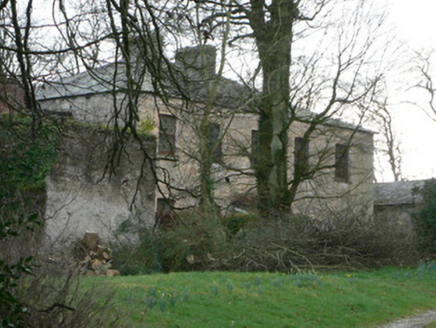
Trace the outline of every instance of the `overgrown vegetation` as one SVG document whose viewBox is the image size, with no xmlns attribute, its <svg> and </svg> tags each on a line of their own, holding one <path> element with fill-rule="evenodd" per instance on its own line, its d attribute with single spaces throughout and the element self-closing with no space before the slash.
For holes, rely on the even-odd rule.
<svg viewBox="0 0 436 328">
<path fill-rule="evenodd" d="M 68 260 L 62 263 L 47 261 L 39 255 L 43 211 L 45 199 L 44 180 L 51 168 L 56 157 L 56 143 L 58 135 L 57 127 L 51 122 L 41 121 L 36 123 L 31 119 L 14 116 L 0 118 L 0 281 L 0 327 L 69 327 L 73 328 L 86 327 L 100 327 L 113 326 L 117 319 L 117 313 L 109 304 L 110 296 L 106 297 L 107 302 L 99 303 L 94 302 L 94 293 L 102 293 L 93 288 L 86 292 L 79 290 L 74 268 Z"/>
<path fill-rule="evenodd" d="M 226 241 L 226 235 L 224 227 L 220 223 L 208 218 L 204 218 L 201 214 L 191 211 L 187 211 L 181 215 L 171 228 L 163 228 L 153 233 L 146 228 L 138 232 L 140 240 L 138 245 L 114 245 L 114 266 L 121 271 L 122 274 L 140 274 L 179 271 L 196 270 L 205 270 L 212 269 L 210 261 L 213 257 L 224 253 L 229 245 Z"/>
<path fill-rule="evenodd" d="M 113 102 L 113 111 L 109 121 L 113 123 L 116 137 L 113 154 L 108 162 L 114 166 L 118 157 L 116 151 L 122 148 L 124 133 L 147 134 L 156 127 L 151 119 L 140 121 L 140 93 L 149 88 L 142 88 L 146 71 L 150 76 L 152 89 L 166 105 L 172 93 L 167 85 L 177 84 L 182 98 L 190 98 L 181 89 L 164 54 L 163 43 L 159 30 L 166 30 L 165 35 L 179 34 L 184 24 L 192 30 L 185 35 L 197 37 L 200 45 L 215 38 L 222 43 L 224 56 L 226 45 L 249 36 L 254 38 L 259 57 L 259 67 L 246 85 L 257 85 L 259 76 L 264 84 L 260 94 L 253 93 L 238 111 L 248 103 L 253 104 L 252 112 L 259 117 L 259 149 L 262 154 L 255 167 L 260 213 L 269 220 L 260 220 L 255 216 L 237 215 L 219 220 L 213 193 L 212 165 L 213 147 L 207 142 L 216 92 L 207 95 L 210 100 L 200 111 L 199 121 L 200 157 L 201 207 L 215 213 L 207 217 L 198 213 L 182 214 L 172 227 L 155 232 L 141 231 L 139 247 L 120 247 L 116 257 L 118 267 L 125 274 L 137 274 L 191 270 L 195 271 L 214 270 L 302 272 L 328 268 L 354 269 L 414 260 L 409 240 L 395 230 L 355 213 L 333 213 L 327 221 L 286 214 L 295 200 L 298 187 L 305 180 L 310 180 L 316 172 L 296 172 L 293 179 L 288 177 L 288 131 L 292 125 L 302 120 L 308 125 L 304 133 L 305 140 L 318 133 L 320 127 L 346 104 L 358 103 L 363 106 L 371 99 L 383 72 L 361 69 L 372 56 L 373 40 L 381 21 L 377 20 L 368 25 L 366 13 L 357 6 L 354 18 L 350 25 L 348 37 L 341 32 L 332 44 L 338 46 L 338 53 L 329 52 L 326 46 L 312 56 L 302 56 L 291 51 L 296 31 L 302 37 L 320 33 L 301 33 L 296 23 L 314 19 L 325 10 L 326 14 L 320 21 L 309 25 L 322 31 L 334 2 L 322 1 L 307 7 L 298 1 L 290 1 L 275 5 L 225 3 L 198 1 L 175 4 L 171 2 L 156 2 L 156 6 L 143 6 L 136 2 L 123 1 L 120 5 L 109 1 L 102 8 L 86 0 L 71 17 L 62 5 L 53 15 L 68 23 L 65 28 L 57 29 L 59 39 L 67 42 L 57 50 L 32 42 L 33 28 L 59 27 L 58 22 L 36 26 L 32 21 L 32 1 L 27 1 L 26 15 L 19 18 L 16 0 L 1 2 L 6 40 L 1 65 L 5 74 L 24 90 L 22 109 L 32 114 L 30 118 L 13 119 L 12 115 L 0 122 L 0 232 L 2 251 L 0 255 L 0 307 L 3 325 L 21 327 L 29 326 L 92 327 L 112 326 L 117 317 L 106 313 L 114 309 L 108 304 L 94 306 L 92 292 L 84 295 L 76 287 L 72 272 L 67 270 L 55 277 L 47 275 L 54 270 L 46 262 L 34 257 L 33 249 L 38 247 L 32 231 L 41 213 L 26 193 L 43 189 L 44 179 L 56 156 L 56 127 L 42 119 L 45 115 L 38 104 L 34 86 L 50 87 L 50 81 L 59 80 L 53 73 L 68 74 L 94 68 L 109 59 L 98 50 L 106 48 L 106 39 L 115 40 L 114 59 L 122 59 L 124 69 L 116 63 L 113 77 L 105 76 Z M 161 312 L 181 301 L 189 300 L 189 291 L 183 291 L 183 298 L 165 290 L 161 295 L 155 288 L 145 295 L 143 312 L 147 313 L 158 302 Z M 326 284 L 321 278 L 311 275 L 299 275 L 295 283 L 298 288 L 317 289 Z M 143 58 L 144 67 L 133 67 L 133 45 L 127 40 L 137 34 Z M 225 279 L 224 285 L 214 284 L 211 289 L 213 296 L 218 297 L 224 287 L 232 294 L 239 286 Z M 254 283 L 259 300 L 264 291 L 259 280 L 247 281 L 247 291 Z M 283 294 L 273 293 L 281 297 L 266 301 L 266 306 L 273 308 L 284 298 Z M 299 108 L 312 109 L 321 108 L 314 116 L 300 115 Z M 253 32 L 239 34 L 239 28 L 231 32 L 230 25 L 244 25 Z M 278 276 L 271 284 L 282 288 L 287 282 Z M 102 85 L 101 76 L 90 70 L 92 81 Z M 121 91 L 119 87 L 118 72 L 124 75 L 126 83 Z M 370 31 L 366 39 L 354 39 L 356 35 L 366 30 Z M 299 65 L 290 66 L 295 58 L 310 58 L 309 62 L 298 60 Z M 276 326 L 274 318 L 265 317 L 265 324 Z M 350 40 L 344 43 L 352 45 L 341 49 L 342 36 Z M 216 307 L 230 300 L 217 298 Z M 164 181 L 171 194 L 170 177 Z M 325 67 L 335 67 L 327 77 Z M 286 306 L 273 315 L 286 313 Z M 181 110 L 191 100 L 182 100 Z M 56 264 L 71 269 L 71 263 Z M 193 316 L 201 316 L 198 305 Z M 223 55 L 222 61 L 219 76 L 223 70 L 225 60 Z M 290 70 L 298 78 L 290 80 Z M 152 156 L 144 150 L 144 154 L 151 161 Z M 325 165 L 311 165 L 315 170 Z M 90 85 L 80 85 L 85 91 Z M 265 307 L 264 301 L 256 306 Z"/>
<path fill-rule="evenodd" d="M 22 326 L 28 309 L 20 302 L 14 292 L 18 286 L 18 280 L 22 274 L 27 275 L 32 274 L 32 264 L 31 266 L 32 257 L 25 258 L 21 257 L 13 263 L 7 263 L 3 253 L 0 257 L 0 327 L 9 327 Z M 0 222 L 0 245 L 4 246 L 8 241 L 8 239 L 18 236 L 19 232 L 15 229 L 24 225 L 24 222 L 20 222 L 16 225 L 10 221 L 2 220 Z M 33 215 L 26 221 L 26 227 L 30 229 L 30 224 L 36 221 L 37 215 Z"/>
<path fill-rule="evenodd" d="M 56 140 L 58 136 L 58 131 L 56 127 L 53 123 L 46 121 L 42 121 L 38 123 L 33 122 L 32 119 L 14 116 L 0 117 L 0 178 L 2 182 L 2 193 L 9 191 L 13 193 L 18 189 L 23 190 L 43 188 L 45 176 L 51 168 L 56 156 Z"/>
<path fill-rule="evenodd" d="M 400 317 L 436 307 L 436 301 L 434 297 L 436 272 L 434 263 L 424 263 L 416 269 L 385 268 L 381 270 L 361 272 L 346 271 L 329 274 L 310 273 L 290 274 L 257 272 L 253 273 L 203 272 L 160 274 L 146 276 L 116 277 L 108 280 L 100 277 L 95 281 L 99 284 L 105 284 L 107 289 L 114 292 L 114 300 L 119 304 L 120 310 L 130 314 L 125 317 L 126 323 L 133 327 L 304 327 L 365 327 L 378 326 Z M 92 278 L 84 283 L 96 283 Z"/>
<path fill-rule="evenodd" d="M 36 246 L 26 242 L 28 248 L 24 253 L 21 248 L 17 249 L 18 244 L 23 242 L 36 227 L 40 225 L 37 202 L 33 199 L 38 193 L 29 194 L 29 190 L 38 190 L 43 189 L 45 176 L 50 169 L 55 156 L 55 131 L 53 125 L 40 123 L 37 129 L 31 119 L 10 116 L 1 118 L 0 141 L 0 244 L 2 251 L 0 255 L 0 300 L 1 324 L 6 327 L 24 326 L 28 309 L 16 295 L 19 279 L 24 275 L 33 274 L 32 250 Z"/>
<path fill-rule="evenodd" d="M 135 248 L 119 246 L 115 248 L 114 265 L 124 274 L 137 274 L 161 272 L 208 270 L 298 272 L 307 270 L 358 269 L 380 267 L 386 265 L 408 265 L 416 263 L 420 256 L 415 247 L 415 241 L 413 233 L 392 224 L 387 220 L 372 221 L 365 213 L 356 213 L 350 210 L 339 213 L 326 213 L 327 218 L 318 220 L 305 216 L 289 215 L 273 222 L 266 222 L 252 214 L 238 214 L 224 218 L 219 222 L 201 218 L 199 213 L 192 212 L 182 213 L 170 228 L 161 229 L 154 233 L 148 231 L 140 232 L 140 243 Z"/>
<path fill-rule="evenodd" d="M 414 222 L 419 236 L 419 245 L 423 251 L 427 252 L 434 258 L 436 255 L 436 180 L 432 179 L 425 181 L 423 188 L 414 190 L 415 193 L 422 197 L 422 201 L 419 206 L 417 211 L 413 213 Z"/>
</svg>

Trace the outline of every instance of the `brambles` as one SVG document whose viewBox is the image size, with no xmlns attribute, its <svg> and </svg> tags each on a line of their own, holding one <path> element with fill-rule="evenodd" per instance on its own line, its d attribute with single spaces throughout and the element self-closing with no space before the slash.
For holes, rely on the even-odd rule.
<svg viewBox="0 0 436 328">
<path fill-rule="evenodd" d="M 135 247 L 119 247 L 115 256 L 115 267 L 125 274 L 135 274 L 161 272 L 208 270 L 245 271 L 295 272 L 321 270 L 350 270 L 399 264 L 404 265 L 415 264 L 420 255 L 414 249 L 414 237 L 399 226 L 397 230 L 386 220 L 373 221 L 366 213 L 346 209 L 341 212 L 327 212 L 325 218 L 318 220 L 302 215 L 290 215 L 271 222 L 260 221 L 255 215 L 237 214 L 212 224 L 212 220 L 201 220 L 201 214 L 194 212 L 183 213 L 171 228 L 163 229 L 155 233 L 146 230 L 142 232 L 141 243 Z"/>
</svg>

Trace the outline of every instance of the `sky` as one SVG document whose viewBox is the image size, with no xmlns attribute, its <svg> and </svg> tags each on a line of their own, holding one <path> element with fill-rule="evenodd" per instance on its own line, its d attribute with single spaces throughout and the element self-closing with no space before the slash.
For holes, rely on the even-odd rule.
<svg viewBox="0 0 436 328">
<path fill-rule="evenodd" d="M 436 35 L 435 31 L 436 27 L 435 13 L 436 9 L 436 1 L 432 0 L 414 0 L 413 3 L 409 0 L 387 0 L 387 4 L 389 9 L 389 15 L 388 19 L 395 27 L 399 37 L 403 38 L 413 46 L 418 47 L 427 47 L 429 46 L 436 47 Z"/>
<path fill-rule="evenodd" d="M 401 143 L 403 163 L 403 177 L 407 180 L 424 179 L 436 177 L 436 149 L 434 145 L 436 141 L 436 121 L 432 120 L 418 107 L 406 102 L 418 103 L 428 108 L 426 94 L 420 93 L 416 90 L 403 90 L 397 93 L 390 94 L 394 104 L 390 107 L 394 120 L 394 127 Z M 393 33 L 409 47 L 415 51 L 428 51 L 436 48 L 436 21 L 435 17 L 436 9 L 436 0 L 431 0 L 385 0 L 388 12 L 387 23 Z M 387 169 L 383 174 L 376 173 L 377 181 L 392 181 L 393 177 Z M 399 83 L 407 84 L 408 75 L 397 77 Z"/>
</svg>

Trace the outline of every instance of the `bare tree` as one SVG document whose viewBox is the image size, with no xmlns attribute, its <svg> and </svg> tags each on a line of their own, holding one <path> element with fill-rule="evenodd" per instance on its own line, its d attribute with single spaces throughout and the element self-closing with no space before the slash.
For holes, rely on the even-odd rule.
<svg viewBox="0 0 436 328">
<path fill-rule="evenodd" d="M 58 91 L 61 97 L 68 86 L 70 76 L 87 73 L 88 79 L 85 83 L 103 85 L 113 98 L 111 106 L 112 110 L 102 123 L 111 125 L 115 130 L 114 150 L 108 165 L 108 170 L 112 170 L 116 164 L 116 160 L 123 149 L 123 138 L 126 133 L 132 134 L 141 142 L 137 132 L 144 113 L 140 113 L 140 108 L 147 97 L 154 99 L 154 106 L 158 112 L 172 113 L 191 126 L 198 144 L 198 152 L 185 153 L 198 164 L 199 189 L 181 185 L 172 181 L 175 174 L 166 167 L 175 162 L 174 158 L 154 158 L 144 150 L 147 160 L 156 164 L 154 173 L 160 193 L 166 197 L 177 198 L 177 193 L 183 193 L 199 199 L 201 208 L 210 210 L 218 216 L 214 199 L 214 181 L 212 177 L 213 153 L 217 151 L 217 144 L 210 144 L 211 127 L 220 111 L 216 106 L 217 90 L 220 86 L 230 25 L 229 23 L 221 25 L 214 30 L 223 37 L 220 43 L 221 61 L 216 72 L 205 65 L 208 46 L 204 44 L 213 36 L 207 27 L 202 27 L 202 18 L 197 4 L 187 3 L 127 1 L 95 1 L 78 4 L 73 8 L 67 1 L 57 0 L 54 15 L 57 19 L 55 25 L 59 38 L 59 43 L 65 47 L 52 53 L 59 65 L 51 70 L 57 77 L 44 78 L 44 86 L 54 92 Z M 191 74 L 192 70 L 179 65 L 184 60 L 174 63 L 170 62 L 164 48 L 164 43 L 168 41 L 172 47 L 178 47 L 179 38 L 191 39 L 191 44 L 197 45 L 200 66 L 195 74 Z M 222 129 L 218 138 L 223 139 L 226 129 Z M 74 107 L 74 99 L 66 99 Z M 230 9 L 223 3 L 223 12 Z M 159 116 L 154 118 L 159 124 Z M 201 90 L 195 90 L 200 85 Z M 144 84 L 148 89 L 144 91 Z"/>
<path fill-rule="evenodd" d="M 31 50 L 26 42 L 22 42 L 19 62 L 24 62 L 22 77 L 29 76 L 25 66 L 32 54 L 54 56 L 59 64 L 56 70 L 63 69 L 60 76 L 66 76 L 86 70 L 95 81 L 110 86 L 114 109 L 108 121 L 115 127 L 117 144 L 110 162 L 114 164 L 122 146 L 123 136 L 129 132 L 136 136 L 140 117 L 138 105 L 141 100 L 143 82 L 149 76 L 151 80 L 150 84 L 158 102 L 170 109 L 176 92 L 187 108 L 195 106 L 202 109 L 198 121 L 200 185 L 200 192 L 195 195 L 200 198 L 202 206 L 214 208 L 214 181 L 211 177 L 212 159 L 214 150 L 207 137 L 211 134 L 211 123 L 220 114 L 214 108 L 217 90 L 225 62 L 226 46 L 236 46 L 245 49 L 255 46 L 258 66 L 245 84 L 250 87 L 260 85 L 260 91 L 254 91 L 244 111 L 258 117 L 259 159 L 254 167 L 261 213 L 266 217 L 283 210 L 288 211 L 295 200 L 300 184 L 313 178 L 316 173 L 331 170 L 336 163 L 321 163 L 321 159 L 330 158 L 333 152 L 320 151 L 320 160 L 307 169 L 303 164 L 304 156 L 297 156 L 294 174 L 289 176 L 289 167 L 294 162 L 289 159 L 289 134 L 299 124 L 305 127 L 300 133 L 302 140 L 298 152 L 305 153 L 312 138 L 325 132 L 334 117 L 352 110 L 353 104 L 369 102 L 380 77 L 378 69 L 374 70 L 369 59 L 377 47 L 375 36 L 383 17 L 371 13 L 372 8 L 358 1 L 324 0 L 314 1 L 258 1 L 242 2 L 235 0 L 218 3 L 212 1 L 152 2 L 135 0 L 107 1 L 96 0 L 74 9 L 66 0 L 55 0 L 55 27 L 64 46 L 51 51 Z M 206 98 L 202 106 L 194 105 L 198 101 L 180 82 L 180 73 L 175 70 L 164 50 L 164 36 L 174 42 L 192 42 L 204 48 L 207 43 L 220 44 L 221 60 L 216 83 L 207 84 Z M 115 63 L 110 77 L 96 74 L 97 63 L 111 59 Z M 156 175 L 156 179 L 176 191 L 178 186 L 169 186 L 169 180 Z M 139 56 L 132 55 L 139 50 Z"/>
<path fill-rule="evenodd" d="M 436 120 L 436 88 L 433 82 L 434 71 L 432 62 L 433 58 L 433 53 L 431 52 L 427 54 L 417 54 L 418 60 L 418 65 L 417 69 L 419 73 L 419 79 L 415 86 L 415 87 L 424 91 L 427 95 L 427 106 L 423 106 L 419 105 L 424 111 L 432 120 Z"/>
<path fill-rule="evenodd" d="M 247 45 L 253 39 L 258 57 L 258 69 L 253 72 L 252 80 L 261 79 L 261 89 L 251 110 L 259 116 L 259 139 L 260 155 L 256 168 L 256 175 L 259 199 L 259 210 L 267 217 L 274 211 L 289 210 L 296 197 L 300 182 L 313 178 L 313 174 L 304 174 L 298 170 L 291 179 L 288 175 L 289 162 L 288 157 L 289 140 L 288 133 L 296 122 L 307 123 L 307 128 L 303 135 L 303 143 L 301 147 L 303 151 L 312 135 L 319 131 L 318 127 L 326 123 L 329 119 L 355 103 L 369 100 L 379 78 L 379 73 L 368 74 L 369 58 L 374 50 L 376 32 L 383 19 L 382 15 L 369 15 L 370 10 L 360 2 L 343 3 L 339 1 L 318 1 L 312 2 L 300 1 L 252 1 L 246 2 L 232 1 L 228 6 L 231 11 L 231 21 L 234 25 L 231 44 Z M 205 1 L 200 3 L 205 14 L 204 24 L 219 25 L 224 14 L 215 8 L 213 2 Z M 324 47 L 305 47 L 301 44 L 312 37 L 316 38 L 318 32 L 324 38 L 331 40 L 329 45 Z M 343 10 L 343 15 L 339 14 L 339 10 Z"/>
<path fill-rule="evenodd" d="M 378 137 L 376 140 L 376 152 L 381 155 L 381 160 L 387 159 L 390 171 L 392 174 L 394 181 L 403 181 L 402 168 L 403 161 L 402 154 L 402 145 L 395 127 L 395 123 L 387 96 L 386 98 L 380 101 L 374 99 L 368 111 L 369 113 L 367 118 L 374 129 L 375 128 L 379 133 Z"/>
</svg>

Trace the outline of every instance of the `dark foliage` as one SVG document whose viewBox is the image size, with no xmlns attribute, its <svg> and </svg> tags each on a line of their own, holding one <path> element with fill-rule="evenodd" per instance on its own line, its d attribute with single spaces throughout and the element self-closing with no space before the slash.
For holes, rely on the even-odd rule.
<svg viewBox="0 0 436 328">
<path fill-rule="evenodd" d="M 0 245 L 2 249 L 0 256 L 0 301 L 1 325 L 8 327 L 18 327 L 25 326 L 25 319 L 28 314 L 28 309 L 16 295 L 16 291 L 19 286 L 19 281 L 25 276 L 32 275 L 33 265 L 33 260 L 29 253 L 21 253 L 17 246 L 17 242 L 22 243 L 27 236 L 22 236 L 33 232 L 40 224 L 36 202 L 29 191 L 42 188 L 45 176 L 53 162 L 55 154 L 55 130 L 52 125 L 42 124 L 36 129 L 33 121 L 28 119 L 9 117 L 1 119 L 0 124 L 1 128 L 0 133 Z"/>
<path fill-rule="evenodd" d="M 19 327 L 24 325 L 27 312 L 27 308 L 19 301 L 14 292 L 18 286 L 19 278 L 23 275 L 32 275 L 32 257 L 28 257 L 26 258 L 21 258 L 16 262 L 12 264 L 5 261 L 5 259 L 0 259 L 0 323 L 1 327 Z M 0 239 L 2 243 L 6 243 L 11 238 L 18 236 L 17 227 L 10 221 L 0 222 Z M 33 215 L 28 218 L 26 225 L 29 225 L 36 222 L 37 215 Z M 22 226 L 24 222 L 18 222 L 18 227 Z"/>
<path fill-rule="evenodd" d="M 414 192 L 422 197 L 422 204 L 419 206 L 417 211 L 412 214 L 419 238 L 418 242 L 420 247 L 423 251 L 428 252 L 432 256 L 436 255 L 436 179 L 432 179 L 425 182 L 423 188 L 414 190 Z"/>
<path fill-rule="evenodd" d="M 0 327 L 19 328 L 35 327 L 46 328 L 56 328 L 115 327 L 119 317 L 110 303 L 111 296 L 102 297 L 102 291 L 92 287 L 86 292 L 80 288 L 78 277 L 69 260 L 57 261 L 47 261 L 38 254 L 39 242 L 38 236 L 45 201 L 44 180 L 52 166 L 56 155 L 56 143 L 58 132 L 55 125 L 50 122 L 40 122 L 36 125 L 32 119 L 8 117 L 0 119 L 0 323 Z M 96 302 L 96 295 L 101 299 Z"/>
</svg>

